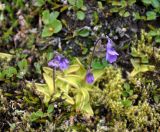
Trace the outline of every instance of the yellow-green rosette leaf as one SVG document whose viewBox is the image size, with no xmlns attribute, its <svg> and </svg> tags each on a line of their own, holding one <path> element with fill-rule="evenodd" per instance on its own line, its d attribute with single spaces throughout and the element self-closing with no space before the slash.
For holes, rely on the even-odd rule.
<svg viewBox="0 0 160 132">
<path fill-rule="evenodd" d="M 94 80 L 95 78 L 94 82 L 100 77 L 103 75 L 105 70 L 93 70 L 92 72 L 94 76 Z"/>
<path fill-rule="evenodd" d="M 90 104 L 91 103 L 87 103 L 84 107 L 85 112 L 90 116 L 93 116 L 94 113 Z"/>
<path fill-rule="evenodd" d="M 45 73 L 43 73 L 43 76 L 47 84 L 49 89 L 47 90 L 49 90 L 49 94 L 52 95 L 53 94 L 55 90 L 54 91 L 54 86 L 52 77 L 51 77 Z"/>
<path fill-rule="evenodd" d="M 63 72 L 66 74 L 70 74 L 76 72 L 80 69 L 80 66 L 75 64 L 75 65 L 68 66 L 70 67 L 68 69 Z"/>
<path fill-rule="evenodd" d="M 76 88 L 79 88 L 79 84 L 80 84 L 81 77 L 80 77 L 76 75 L 67 75 L 64 77 L 57 76 L 57 80 L 58 79 Z"/>
<path fill-rule="evenodd" d="M 1 53 L 0 51 L 0 58 L 3 59 L 7 59 L 5 60 L 10 61 L 13 57 L 13 55 L 5 53 Z"/>
<path fill-rule="evenodd" d="M 43 67 L 43 70 L 47 75 L 52 76 L 53 76 L 53 69 L 48 67 Z"/>
<path fill-rule="evenodd" d="M 61 98 L 65 99 L 66 102 L 72 105 L 74 104 L 74 100 L 68 95 L 64 93 L 63 97 Z"/>
</svg>

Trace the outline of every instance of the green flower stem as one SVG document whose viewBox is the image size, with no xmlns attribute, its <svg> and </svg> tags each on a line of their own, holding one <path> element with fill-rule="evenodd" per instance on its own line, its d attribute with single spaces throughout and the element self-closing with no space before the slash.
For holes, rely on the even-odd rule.
<svg viewBox="0 0 160 132">
<path fill-rule="evenodd" d="M 56 68 L 53 68 L 53 82 L 54 94 L 56 92 L 55 79 L 56 75 L 55 77 L 56 72 Z"/>
<path fill-rule="evenodd" d="M 88 69 L 91 69 L 91 66 L 93 59 L 96 47 L 98 43 L 101 39 L 106 39 L 106 37 L 101 37 L 97 39 L 94 44 L 94 48 L 92 52 L 91 58 Z"/>
</svg>

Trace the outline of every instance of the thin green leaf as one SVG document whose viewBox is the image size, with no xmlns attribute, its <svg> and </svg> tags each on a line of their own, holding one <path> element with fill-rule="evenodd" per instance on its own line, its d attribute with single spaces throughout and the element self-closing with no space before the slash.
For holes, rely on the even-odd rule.
<svg viewBox="0 0 160 132">
<path fill-rule="evenodd" d="M 54 92 L 55 91 L 53 82 L 53 78 L 48 75 L 44 73 L 43 72 L 43 76 L 49 88 L 49 93 L 51 96 Z"/>
<path fill-rule="evenodd" d="M 13 55 L 5 53 L 0 52 L 0 58 L 3 59 L 7 59 L 5 60 L 10 61 L 13 57 Z"/>
</svg>

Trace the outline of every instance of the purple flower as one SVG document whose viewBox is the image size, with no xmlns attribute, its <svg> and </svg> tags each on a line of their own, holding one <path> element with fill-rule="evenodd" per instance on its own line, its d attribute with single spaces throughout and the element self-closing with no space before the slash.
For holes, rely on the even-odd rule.
<svg viewBox="0 0 160 132">
<path fill-rule="evenodd" d="M 90 84 L 94 82 L 94 78 L 93 73 L 90 72 L 90 70 L 88 70 L 86 76 L 86 82 Z"/>
<path fill-rule="evenodd" d="M 49 67 L 58 68 L 59 66 L 59 61 L 61 60 L 61 56 L 57 55 L 58 56 L 54 56 L 56 57 L 50 61 L 49 61 L 48 65 Z"/>
<path fill-rule="evenodd" d="M 113 43 L 111 39 L 108 37 L 108 40 L 106 48 L 106 60 L 110 62 L 111 63 L 115 62 L 117 59 L 118 54 L 119 55 L 115 50 L 113 47 L 112 43 Z"/>
<path fill-rule="evenodd" d="M 69 65 L 69 63 L 68 59 L 64 58 L 61 58 L 59 62 L 59 68 L 62 70 L 67 69 Z"/>
<path fill-rule="evenodd" d="M 59 68 L 60 70 L 64 70 L 68 68 L 69 64 L 69 63 L 68 59 L 67 59 L 61 55 L 57 55 L 54 57 L 55 58 L 51 60 L 48 64 L 49 67 L 55 68 Z"/>
</svg>

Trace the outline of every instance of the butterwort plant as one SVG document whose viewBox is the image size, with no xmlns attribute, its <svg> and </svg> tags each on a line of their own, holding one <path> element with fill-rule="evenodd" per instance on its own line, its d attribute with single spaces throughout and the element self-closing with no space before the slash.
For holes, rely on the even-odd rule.
<svg viewBox="0 0 160 132">
<path fill-rule="evenodd" d="M 102 76 L 105 72 L 105 70 L 95 69 L 86 70 L 84 65 L 82 64 L 78 58 L 73 58 L 72 62 L 73 63 L 69 65 L 69 61 L 63 56 L 57 53 L 53 59 L 48 63 L 49 67 L 43 67 L 43 77 L 45 81 L 45 83 L 35 83 L 34 85 L 40 97 L 43 95 L 43 101 L 45 104 L 49 104 L 56 100 L 56 99 L 61 97 L 65 102 L 73 106 L 73 109 L 84 114 L 89 116 L 93 116 L 94 114 L 90 102 L 91 104 L 90 97 L 90 93 L 89 93 L 93 87 L 93 86 L 88 84 L 88 83 L 92 83 Z M 28 81 L 27 84 L 28 87 L 33 88 L 33 82 Z M 60 65 L 64 65 L 61 68 Z M 84 81 L 87 81 L 86 84 Z M 59 68 L 60 71 L 58 71 Z M 53 77 L 52 75 L 53 72 Z M 85 79 L 86 76 L 86 80 Z"/>
</svg>

